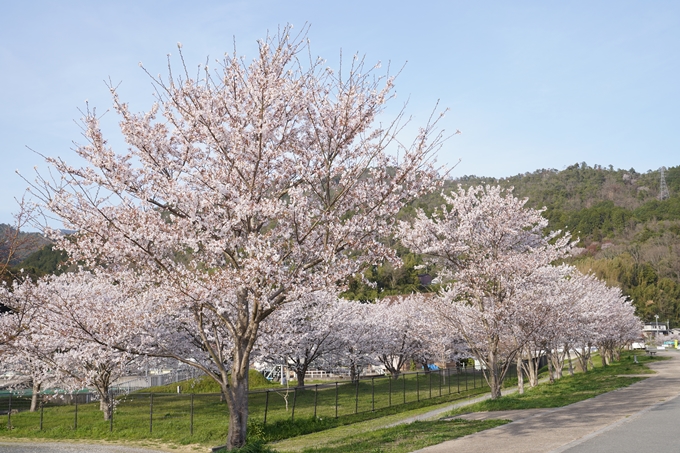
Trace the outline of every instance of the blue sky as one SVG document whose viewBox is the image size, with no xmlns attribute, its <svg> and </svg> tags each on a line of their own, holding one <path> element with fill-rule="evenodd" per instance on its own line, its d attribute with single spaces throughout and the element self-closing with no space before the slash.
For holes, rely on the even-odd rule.
<svg viewBox="0 0 680 453">
<path fill-rule="evenodd" d="M 231 51 L 235 38 L 239 54 L 252 57 L 256 40 L 288 22 L 299 29 L 309 22 L 312 52 L 336 66 L 341 48 L 344 55 L 365 54 L 367 61 L 406 65 L 397 82 L 397 107 L 408 98 L 414 125 L 423 124 L 437 101 L 450 109 L 443 126 L 452 132 L 459 128 L 463 133 L 449 140 L 439 155 L 439 161 L 451 164 L 463 159 L 452 175 L 472 174 L 499 177 L 546 168 L 560 169 L 577 161 L 643 171 L 680 164 L 680 1 L 419 1 L 214 1 L 30 1 L 3 2 L 0 27 L 0 220 L 7 223 L 26 184 L 14 173 L 17 169 L 31 180 L 34 165 L 45 170 L 41 157 L 26 148 L 73 161 L 72 141 L 82 142 L 77 121 L 86 99 L 102 113 L 111 105 L 104 79 L 119 83 L 121 97 L 137 110 L 147 109 L 152 101 L 150 80 L 137 65 L 141 61 L 153 74 L 166 72 L 166 54 L 175 54 L 178 41 L 190 66 Z M 103 124 L 114 148 L 124 146 L 116 134 L 116 116 L 108 113 Z"/>
</svg>

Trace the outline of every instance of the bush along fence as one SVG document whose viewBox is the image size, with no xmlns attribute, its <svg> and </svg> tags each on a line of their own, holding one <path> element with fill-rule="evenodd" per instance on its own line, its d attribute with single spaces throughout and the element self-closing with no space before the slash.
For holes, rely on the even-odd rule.
<svg viewBox="0 0 680 453">
<path fill-rule="evenodd" d="M 180 430 L 193 437 L 195 429 L 210 427 L 211 431 L 225 432 L 228 426 L 228 409 L 221 394 L 130 393 L 116 396 L 115 409 L 105 421 L 95 394 L 87 393 L 59 395 L 41 395 L 37 411 L 28 414 L 31 397 L 30 392 L 0 394 L 0 414 L 6 415 L 6 423 L 0 423 L 0 432 L 9 429 L 22 428 L 41 431 L 68 428 L 77 429 L 86 427 L 101 433 L 125 430 L 139 432 L 141 426 L 147 425 L 149 433 L 171 430 Z M 455 394 L 461 395 L 486 388 L 487 384 L 479 369 L 472 367 L 401 373 L 397 379 L 387 376 L 364 377 L 356 381 L 339 381 L 309 385 L 302 387 L 286 387 L 250 391 L 249 396 L 249 417 L 251 421 L 265 425 L 286 420 L 337 418 L 374 411 L 394 406 Z"/>
</svg>

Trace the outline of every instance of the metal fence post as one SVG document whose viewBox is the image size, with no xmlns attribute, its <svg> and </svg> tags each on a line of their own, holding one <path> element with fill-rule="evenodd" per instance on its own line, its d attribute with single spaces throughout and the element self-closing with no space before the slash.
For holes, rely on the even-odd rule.
<svg viewBox="0 0 680 453">
<path fill-rule="evenodd" d="M 192 435 L 193 437 L 194 419 L 194 394 L 192 393 L 190 397 L 190 435 Z M 265 412 L 265 423 L 266 421 L 266 410 Z"/>
<path fill-rule="evenodd" d="M 318 418 L 317 417 L 317 407 L 318 389 L 318 384 L 315 385 L 314 405 L 314 419 Z"/>
<path fill-rule="evenodd" d="M 109 427 L 111 433 L 113 429 L 114 404 L 113 401 L 113 395 L 111 390 L 109 390 L 109 407 L 110 417 L 109 422 L 110 420 Z"/>
<path fill-rule="evenodd" d="M 40 431 L 44 430 L 43 429 L 43 414 L 44 402 L 42 398 L 41 397 L 40 406 Z"/>
<path fill-rule="evenodd" d="M 338 383 L 336 380 L 335 385 L 335 417 L 337 420 L 338 416 Z"/>
<path fill-rule="evenodd" d="M 294 415 L 296 403 L 297 391 L 297 387 L 295 387 L 294 390 L 294 395 L 292 408 L 291 421 L 294 421 Z"/>
<path fill-rule="evenodd" d="M 473 361 L 473 389 L 476 389 L 476 375 L 475 371 L 476 367 Z"/>
<path fill-rule="evenodd" d="M 442 369 L 439 369 L 439 395 L 441 398 L 442 394 Z"/>
<path fill-rule="evenodd" d="M 77 393 L 73 395 L 74 399 L 75 408 L 74 415 L 74 430 L 78 429 L 77 428 L 78 422 L 78 402 Z"/>
<path fill-rule="evenodd" d="M 358 413 L 358 404 L 359 386 L 359 380 L 357 377 L 355 388 L 355 414 Z"/>
<path fill-rule="evenodd" d="M 417 399 L 418 403 L 420 401 L 419 396 L 419 374 L 420 373 L 416 372 L 416 383 L 417 395 Z"/>
<path fill-rule="evenodd" d="M 153 393 L 150 393 L 150 414 L 149 423 L 150 433 L 152 433 L 153 427 Z"/>
<path fill-rule="evenodd" d="M 468 391 L 468 377 L 467 366 L 465 369 L 466 373 L 465 374 L 465 390 Z"/>
<path fill-rule="evenodd" d="M 372 384 L 372 412 L 376 411 L 375 410 L 375 399 L 374 382 L 374 377 L 371 378 Z"/>
<path fill-rule="evenodd" d="M 268 408 L 269 396 L 269 390 L 266 390 L 265 404 L 264 419 L 263 424 L 266 425 L 267 419 Z"/>
<path fill-rule="evenodd" d="M 429 397 L 431 400 L 432 396 L 432 373 L 430 370 L 427 374 L 429 375 Z"/>
<path fill-rule="evenodd" d="M 393 377 L 390 375 L 388 379 L 389 388 L 388 393 L 388 406 L 391 407 L 391 400 L 392 386 L 391 382 L 392 382 Z"/>
<path fill-rule="evenodd" d="M 8 407 L 8 414 L 7 429 L 10 430 L 12 429 L 11 422 L 11 414 L 12 408 L 11 410 L 12 397 L 12 393 L 10 390 L 9 394 Z"/>
<path fill-rule="evenodd" d="M 402 376 L 403 378 L 402 383 L 403 381 L 403 402 L 405 405 L 406 401 L 406 375 L 405 372 Z"/>
</svg>

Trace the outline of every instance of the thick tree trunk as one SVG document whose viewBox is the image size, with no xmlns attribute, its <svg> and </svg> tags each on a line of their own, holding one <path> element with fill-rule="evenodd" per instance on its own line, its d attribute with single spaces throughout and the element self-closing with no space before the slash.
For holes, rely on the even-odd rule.
<svg viewBox="0 0 680 453">
<path fill-rule="evenodd" d="M 37 408 L 38 403 L 38 399 L 41 387 L 41 383 L 33 379 L 32 394 L 30 409 L 30 412 L 35 412 Z"/>
<path fill-rule="evenodd" d="M 114 401 L 113 396 L 110 391 L 110 385 L 111 371 L 107 369 L 103 369 L 100 373 L 97 379 L 94 380 L 94 386 L 100 398 L 100 409 L 103 413 L 104 420 L 108 421 L 114 408 Z"/>
<path fill-rule="evenodd" d="M 236 448 L 240 448 L 244 446 L 246 442 L 248 414 L 248 369 L 244 370 L 232 370 L 229 388 L 224 389 L 227 396 L 227 401 L 229 408 L 229 424 L 227 441 L 226 445 L 228 450 L 232 450 Z"/>
<path fill-rule="evenodd" d="M 105 421 L 110 420 L 112 412 L 114 408 L 112 395 L 108 391 L 104 393 L 100 392 L 100 409 L 103 413 L 103 417 Z"/>
<path fill-rule="evenodd" d="M 237 324 L 238 335 L 234 336 L 233 357 L 233 365 L 227 386 L 223 375 L 222 391 L 226 394 L 229 411 L 229 425 L 226 446 L 229 451 L 242 447 L 246 444 L 248 415 L 248 402 L 250 353 L 257 337 L 259 322 L 251 318 L 248 307 L 247 290 L 239 291 L 239 312 Z"/>
<path fill-rule="evenodd" d="M 297 387 L 304 387 L 305 385 L 305 377 L 307 369 L 306 367 L 303 369 L 296 369 L 295 371 L 297 379 Z"/>
<path fill-rule="evenodd" d="M 501 397 L 501 385 L 502 383 L 501 378 L 500 365 L 498 362 L 497 355 L 493 352 L 488 354 L 487 369 L 485 373 L 487 376 L 487 381 L 489 385 L 491 393 L 491 399 L 496 399 Z"/>
</svg>

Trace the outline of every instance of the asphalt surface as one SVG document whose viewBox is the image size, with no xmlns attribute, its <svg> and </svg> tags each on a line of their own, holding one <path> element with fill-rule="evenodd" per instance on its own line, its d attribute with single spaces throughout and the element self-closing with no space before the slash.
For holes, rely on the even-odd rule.
<svg viewBox="0 0 680 453">
<path fill-rule="evenodd" d="M 461 451 L 477 451 L 513 453 L 586 453 L 666 451 L 680 451 L 680 430 L 677 426 L 680 419 L 680 356 L 677 351 L 668 351 L 659 354 L 671 356 L 672 360 L 649 364 L 658 373 L 630 386 L 561 408 L 548 409 L 520 415 L 521 411 L 508 412 L 507 417 L 503 411 L 478 414 L 469 417 L 481 418 L 514 419 L 512 423 L 468 436 L 418 450 L 417 453 L 445 453 Z"/>
<path fill-rule="evenodd" d="M 680 397 L 675 396 L 672 400 L 659 404 L 628 418 L 605 429 L 567 445 L 555 451 L 573 453 L 589 453 L 642 452 L 650 451 L 673 452 L 680 451 L 680 431 L 677 424 L 680 419 Z"/>
</svg>

